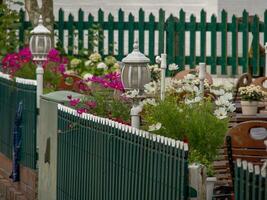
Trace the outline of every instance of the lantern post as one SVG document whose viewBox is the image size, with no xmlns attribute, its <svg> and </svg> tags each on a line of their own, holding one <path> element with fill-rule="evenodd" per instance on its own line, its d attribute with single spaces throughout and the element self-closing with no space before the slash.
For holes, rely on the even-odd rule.
<svg viewBox="0 0 267 200">
<path fill-rule="evenodd" d="M 40 97 L 43 93 L 43 75 L 44 73 L 43 64 L 47 59 L 48 52 L 50 51 L 52 45 L 51 38 L 51 33 L 43 24 L 43 20 L 41 14 L 38 23 L 38 25 L 30 32 L 31 36 L 30 41 L 30 49 L 33 56 L 33 60 L 34 60 L 37 66 L 36 70 L 37 90 L 37 100 L 36 98 L 37 108 L 41 107 L 40 106 Z"/>
<path fill-rule="evenodd" d="M 200 84 L 200 88 L 201 96 L 204 97 L 204 84 L 206 73 L 206 64 L 204 63 L 199 63 L 199 74 Z"/>
<path fill-rule="evenodd" d="M 133 105 L 131 111 L 131 125 L 136 128 L 140 128 L 140 118 L 139 113 L 140 113 L 142 109 L 139 105 L 140 99 L 144 98 L 144 86 L 151 81 L 151 77 L 149 68 L 148 67 L 149 62 L 150 64 L 150 59 L 140 52 L 139 49 L 138 43 L 139 42 L 135 41 L 133 51 L 129 54 L 122 60 L 123 66 L 121 77 L 124 88 L 126 91 L 130 91 L 134 90 L 138 91 L 138 95 L 135 96 L 137 97 L 133 97 Z"/>
</svg>

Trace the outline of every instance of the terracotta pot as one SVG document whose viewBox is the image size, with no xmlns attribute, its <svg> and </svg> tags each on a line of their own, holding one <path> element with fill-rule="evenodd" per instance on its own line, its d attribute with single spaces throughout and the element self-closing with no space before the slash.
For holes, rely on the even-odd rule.
<svg viewBox="0 0 267 200">
<path fill-rule="evenodd" d="M 256 115 L 258 110 L 258 106 L 259 102 L 257 101 L 241 101 L 242 114 L 245 115 Z"/>
</svg>

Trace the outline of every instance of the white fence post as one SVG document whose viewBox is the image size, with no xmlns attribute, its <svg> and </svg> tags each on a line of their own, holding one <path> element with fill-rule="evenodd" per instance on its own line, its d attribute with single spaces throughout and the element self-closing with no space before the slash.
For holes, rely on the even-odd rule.
<svg viewBox="0 0 267 200">
<path fill-rule="evenodd" d="M 199 164 L 191 164 L 193 165 L 189 165 L 189 186 L 193 188 L 197 191 L 197 197 L 195 198 L 190 198 L 190 200 L 198 200 L 202 199 L 205 200 L 206 198 L 206 170 L 204 166 Z"/>
<path fill-rule="evenodd" d="M 40 108 L 40 97 L 43 93 L 43 78 L 44 70 L 42 66 L 41 62 L 38 62 L 36 70 L 37 88 L 37 95 L 36 95 L 37 97 L 36 102 L 37 100 L 36 104 L 37 102 L 37 108 Z"/>
<path fill-rule="evenodd" d="M 161 100 L 164 100 L 165 98 L 165 92 L 166 82 L 165 84 L 166 80 L 166 73 L 167 63 L 166 58 L 167 54 L 161 54 L 161 95 L 160 93 L 161 97 Z"/>
</svg>

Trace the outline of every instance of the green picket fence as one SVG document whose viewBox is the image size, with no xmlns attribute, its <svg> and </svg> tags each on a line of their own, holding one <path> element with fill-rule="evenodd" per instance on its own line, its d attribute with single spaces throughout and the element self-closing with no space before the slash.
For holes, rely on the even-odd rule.
<svg viewBox="0 0 267 200">
<path fill-rule="evenodd" d="M 93 116 L 88 114 L 78 115 L 76 111 L 65 106 L 59 105 L 58 114 L 58 142 L 57 165 L 57 200 L 89 199 L 108 200 L 138 200 L 136 199 L 156 200 L 169 199 L 167 200 L 187 199 L 188 195 L 188 146 L 182 142 L 155 135 L 129 127 L 107 119 Z"/>
<path fill-rule="evenodd" d="M 219 65 L 222 74 L 227 74 L 227 67 L 230 66 L 232 75 L 236 75 L 238 70 L 238 66 L 242 66 L 242 71 L 246 73 L 248 69 L 252 68 L 253 74 L 257 75 L 261 74 L 265 63 L 264 55 L 261 55 L 259 50 L 260 38 L 262 32 L 264 42 L 262 46 L 267 42 L 267 9 L 264 14 L 264 22 L 260 21 L 258 16 L 250 17 L 248 12 L 244 11 L 241 20 L 234 16 L 228 16 L 227 12 L 223 10 L 221 13 L 221 21 L 219 22 L 216 16 L 212 15 L 210 20 L 207 20 L 206 12 L 203 9 L 200 14 L 200 21 L 196 21 L 196 17 L 190 14 L 189 21 L 186 21 L 186 13 L 181 9 L 177 18 L 172 15 L 166 18 L 164 10 L 160 9 L 157 22 L 154 15 L 150 13 L 148 21 L 145 21 L 145 12 L 141 8 L 137 19 L 130 13 L 126 19 L 123 9 L 118 11 L 118 19 L 116 22 L 113 15 L 109 13 L 106 21 L 104 12 L 100 9 L 97 17 L 90 14 L 86 17 L 83 10 L 78 10 L 78 20 L 75 21 L 72 14 L 67 15 L 68 19 L 66 22 L 64 12 L 61 8 L 58 13 L 58 19 L 55 23 L 56 37 L 59 42 L 62 46 L 67 46 L 68 54 L 73 55 L 75 47 L 76 35 L 78 39 L 77 49 L 81 50 L 85 47 L 92 51 L 93 49 L 92 42 L 94 37 L 91 31 L 86 36 L 85 31 L 91 30 L 95 26 L 99 26 L 98 37 L 98 50 L 101 54 L 105 54 L 104 49 L 107 49 L 108 54 L 115 55 L 120 60 L 128 53 L 132 51 L 135 37 L 135 32 L 138 32 L 138 39 L 141 52 L 144 52 L 146 44 L 149 52 L 145 52 L 153 63 L 156 55 L 166 52 L 168 56 L 168 63 L 177 63 L 182 71 L 188 64 L 192 69 L 200 62 L 204 62 L 211 66 L 211 73 L 216 74 Z M 21 26 L 19 30 L 19 38 L 22 43 L 25 41 L 25 31 L 30 27 L 30 23 L 25 20 L 25 12 L 21 10 L 20 15 Z M 250 36 L 253 38 L 252 46 L 253 52 L 252 57 L 248 54 L 250 46 L 249 41 Z M 229 33 L 231 36 L 231 52 L 228 52 L 228 48 Z M 242 36 L 242 49 L 239 50 L 238 37 Z M 211 52 L 207 55 L 207 44 L 210 44 Z M 200 46 L 200 53 L 196 53 L 196 46 Z M 197 34 L 200 34 L 200 40 L 197 45 Z M 186 55 L 186 47 L 189 47 L 189 55 Z M 210 33 L 210 41 L 207 41 L 207 34 Z M 68 36 L 66 42 L 65 33 L 66 31 Z M 188 33 L 189 40 L 185 40 Z M 87 37 L 88 44 L 84 44 Z M 115 39 L 115 30 L 118 36 Z M 106 42 L 108 47 L 103 47 Z M 218 55 L 219 49 L 222 52 Z M 144 35 L 148 32 L 148 37 Z M 118 48 L 114 49 L 117 44 Z M 128 52 L 124 51 L 128 48 Z"/>
<path fill-rule="evenodd" d="M 36 162 L 37 158 L 36 147 L 36 97 L 36 86 L 35 81 L 21 79 L 11 80 L 9 76 L 1 73 L 0 76 L 0 118 L 1 122 L 0 131 L 0 153 L 4 154 L 7 157 L 12 160 L 12 154 L 13 140 L 12 142 L 16 110 L 18 104 L 21 100 L 23 102 L 22 123 L 22 138 L 20 158 L 20 163 L 25 166 L 36 170 Z"/>
<path fill-rule="evenodd" d="M 235 199 L 238 200 L 266 200 L 267 198 L 267 167 L 264 169 L 260 169 L 260 166 L 254 165 L 245 161 L 240 161 L 242 160 L 238 159 L 235 166 L 235 172 L 234 187 Z"/>
</svg>

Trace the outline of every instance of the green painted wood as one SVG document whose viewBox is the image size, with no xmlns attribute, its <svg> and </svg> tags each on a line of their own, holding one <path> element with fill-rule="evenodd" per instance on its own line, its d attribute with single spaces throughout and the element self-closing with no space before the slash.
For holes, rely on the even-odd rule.
<svg viewBox="0 0 267 200">
<path fill-rule="evenodd" d="M 22 116 L 23 118 L 21 126 L 21 136 L 23 139 L 21 143 L 20 156 L 20 164 L 31 169 L 35 170 L 36 168 L 37 155 L 36 148 L 36 119 L 37 115 L 36 108 L 36 86 L 16 83 L 12 80 L 8 80 L 0 77 L 0 115 L 5 117 L 2 121 L 3 124 L 0 127 L 0 152 L 11 160 L 12 160 L 13 138 L 12 134 L 14 127 L 15 116 L 17 109 L 18 104 L 22 101 Z"/>
<path fill-rule="evenodd" d="M 212 29 L 211 34 L 211 74 L 216 74 L 217 72 L 217 30 L 216 32 L 217 24 L 217 19 L 215 15 L 212 15 L 211 20 Z"/>
<path fill-rule="evenodd" d="M 231 27 L 232 31 L 232 63 L 231 61 L 232 69 L 232 75 L 236 75 L 237 74 L 238 60 L 238 38 L 236 37 L 238 37 L 237 33 L 238 35 L 237 28 L 238 24 L 237 23 L 237 19 L 235 15 L 233 15 L 232 19 L 232 23 Z"/>
<path fill-rule="evenodd" d="M 173 47 L 174 60 L 182 69 L 184 65 L 188 65 L 192 68 L 199 62 L 203 62 L 203 60 L 211 65 L 212 74 L 217 73 L 216 69 L 214 68 L 215 64 L 221 66 L 223 74 L 226 74 L 227 65 L 231 65 L 233 74 L 236 72 L 235 66 L 242 65 L 243 71 L 246 72 L 249 64 L 255 67 L 257 62 L 257 68 L 254 67 L 254 71 L 264 67 L 265 63 L 264 57 L 259 55 L 250 59 L 248 56 L 248 36 L 255 32 L 264 33 L 264 41 L 267 42 L 267 24 L 267 10 L 264 14 L 264 23 L 252 24 L 248 27 L 247 19 L 248 13 L 244 11 L 243 16 L 243 20 L 238 24 L 227 23 L 227 14 L 224 10 L 222 13 L 222 22 L 207 22 L 204 10 L 201 13 L 203 19 L 196 23 L 194 16 L 190 16 L 190 21 L 186 22 L 182 20 L 175 22 L 173 42 L 179 42 L 179 44 Z M 104 44 L 109 42 L 115 31 L 121 32 L 122 37 L 114 38 L 113 42 L 118 44 L 118 49 L 113 49 L 113 55 L 115 50 L 117 53 L 116 58 L 120 59 L 124 57 L 126 53 L 119 50 L 125 51 L 126 48 L 130 52 L 132 49 L 134 37 L 134 31 L 138 31 L 138 39 L 140 43 L 140 49 L 144 51 L 145 37 L 145 32 L 148 32 L 149 37 L 156 37 L 158 32 L 158 45 L 150 43 L 151 40 L 147 37 L 148 49 L 147 55 L 151 58 L 157 55 L 152 56 L 151 50 L 154 45 L 154 51 L 158 49 L 157 54 L 161 54 L 165 51 L 164 48 L 168 46 L 168 37 L 166 37 L 168 30 L 168 23 L 165 19 L 165 12 L 161 9 L 159 12 L 159 19 L 152 23 L 149 19 L 145 21 L 143 9 L 139 11 L 140 17 L 135 21 L 133 16 L 129 14 L 128 21 L 120 20 L 112 21 L 102 19 L 93 21 L 94 18 L 91 14 L 91 20 L 82 21 L 80 16 L 80 20 L 74 21 L 64 20 L 64 11 L 61 9 L 58 14 L 59 18 L 54 27 L 58 32 L 59 47 L 64 46 L 64 31 L 69 31 L 70 27 L 73 26 L 73 30 L 78 31 L 78 38 L 84 37 L 83 36 L 82 32 L 94 27 L 94 30 L 101 23 L 102 29 L 100 32 L 101 39 L 95 38 L 97 49 L 93 49 L 92 45 L 94 37 L 89 33 L 87 37 L 92 39 L 88 40 L 89 54 L 95 50 L 99 51 Z M 237 31 L 242 33 L 242 56 L 236 57 L 239 53 L 233 50 L 230 52 L 233 58 L 228 56 L 227 47 L 227 33 L 234 34 L 233 25 Z M 221 33 L 221 48 L 222 55 L 216 55 L 216 61 L 214 54 L 219 52 L 213 52 L 215 48 L 211 48 L 211 56 L 206 56 L 206 33 L 208 32 L 212 33 L 211 46 L 215 47 L 215 43 L 219 42 L 214 32 Z M 25 31 L 30 27 L 30 23 L 28 21 L 20 22 L 24 25 L 20 26 L 19 37 L 20 41 L 24 41 L 26 36 Z M 195 51 L 196 47 L 195 43 L 196 37 L 196 32 L 200 32 L 201 43 L 200 52 L 200 56 L 195 56 Z M 73 51 L 76 38 L 73 37 L 73 42 L 67 45 L 65 44 L 68 48 L 68 53 L 77 53 Z M 120 41 L 124 41 L 124 32 L 128 32 L 128 48 L 123 46 Z M 187 40 L 180 39 L 188 32 L 190 33 L 190 41 L 187 45 Z M 112 48 L 108 46 L 107 51 L 102 53 L 105 57 L 108 52 L 112 52 Z M 183 56 L 183 53 L 189 45 L 189 53 L 191 54 Z M 109 35 L 105 38 L 103 38 L 101 32 L 107 31 Z M 78 45 L 78 49 L 81 49 L 83 45 L 80 39 L 79 40 Z M 153 35 L 152 24 L 154 24 L 155 33 Z M 181 13 L 185 15 L 184 11 L 180 11 L 179 18 L 181 18 Z M 72 36 L 68 38 L 68 42 L 71 40 Z M 81 15 L 81 11 L 80 9 L 78 16 Z M 154 58 L 150 61 L 154 62 Z"/>
<path fill-rule="evenodd" d="M 138 29 L 138 34 L 139 40 L 138 38 L 139 44 L 139 48 L 140 52 L 144 53 L 144 49 L 145 37 L 144 27 L 145 13 L 143 9 L 141 8 L 139 11 Z"/>
<path fill-rule="evenodd" d="M 79 116 L 58 110 L 58 128 L 61 132 L 56 136 L 58 137 L 57 178 L 57 199 L 62 199 L 66 200 L 75 199 L 97 199 L 104 200 L 145 199 L 149 200 L 162 199 L 176 200 L 177 199 L 187 199 L 187 193 L 184 189 L 188 187 L 188 171 L 187 152 L 160 138 L 153 137 L 149 138 L 142 134 L 137 134 L 129 130 L 129 128 L 119 124 L 90 119 L 81 119 Z M 184 187 L 181 189 L 177 187 L 178 183 Z M 179 193 L 184 191 L 184 195 Z M 176 192 L 176 196 L 172 195 Z M 177 173 L 178 169 L 180 173 Z"/>
<path fill-rule="evenodd" d="M 25 36 L 25 24 L 24 26 L 25 20 L 25 12 L 21 9 L 19 12 L 19 24 L 20 22 L 19 31 L 19 47 L 22 48 L 23 48 L 24 44 L 25 40 L 24 42 Z"/>
<path fill-rule="evenodd" d="M 196 65 L 196 17 L 192 14 L 190 17 L 189 29 L 190 33 L 190 59 L 189 64 L 191 69 L 195 67 Z"/>
<path fill-rule="evenodd" d="M 129 24 L 128 29 L 128 53 L 132 52 L 133 48 L 134 40 L 134 17 L 131 12 L 128 17 Z"/>
<path fill-rule="evenodd" d="M 63 48 L 64 46 L 64 13 L 63 9 L 60 9 L 58 15 L 58 43 L 59 47 Z"/>
<path fill-rule="evenodd" d="M 248 70 L 248 61 L 249 63 L 248 54 L 249 50 L 248 43 L 249 38 L 248 29 L 248 13 L 245 9 L 243 13 L 243 18 L 242 22 L 244 23 L 242 23 L 243 29 L 242 33 L 243 39 L 242 37 L 243 43 L 242 41 L 243 45 L 242 44 L 243 48 L 242 50 L 243 52 L 243 61 L 242 65 L 243 69 L 243 73 L 246 73 Z"/>
<path fill-rule="evenodd" d="M 150 61 L 154 62 L 155 58 L 155 18 L 153 14 L 151 13 L 149 16 L 149 55 Z"/>
<path fill-rule="evenodd" d="M 171 16 L 167 19 L 167 48 L 166 46 L 167 50 L 167 62 L 169 63 L 173 63 L 175 61 L 174 54 L 174 37 L 175 27 L 175 23 L 173 15 L 169 15 Z"/>
<path fill-rule="evenodd" d="M 103 28 L 104 16 L 104 12 L 100 9 L 99 8 L 98 15 L 98 25 L 99 27 L 98 36 L 99 34 L 98 39 L 98 51 L 103 57 L 104 53 L 104 32 Z"/>
<path fill-rule="evenodd" d="M 160 9 L 159 12 L 159 16 L 158 31 L 158 55 L 160 55 L 165 52 L 164 49 L 164 39 L 161 39 L 165 37 L 165 30 L 164 32 L 165 28 L 165 11 L 162 9 Z"/>
<path fill-rule="evenodd" d="M 108 21 L 109 25 L 108 30 L 108 52 L 110 55 L 114 55 L 114 18 L 111 13 L 108 16 Z"/>
<path fill-rule="evenodd" d="M 84 13 L 82 9 L 79 9 L 78 14 L 78 49 L 79 51 L 83 49 L 84 48 L 83 44 L 84 46 L 84 30 L 83 26 L 84 22 Z"/>
<path fill-rule="evenodd" d="M 73 21 L 74 23 L 74 18 L 72 14 L 69 14 L 68 23 L 68 53 L 69 55 L 73 55 L 74 45 L 74 26 Z"/>
<path fill-rule="evenodd" d="M 178 45 L 178 56 L 176 58 L 176 64 L 177 62 L 179 66 L 179 70 L 184 70 L 185 68 L 185 12 L 181 9 L 179 14 L 179 18 L 178 25 L 177 25 L 179 28 L 178 34 L 179 38 Z"/>
<path fill-rule="evenodd" d="M 206 12 L 203 10 L 201 10 L 200 17 L 201 18 L 200 25 L 201 30 L 200 35 L 200 61 L 206 63 Z"/>
<path fill-rule="evenodd" d="M 253 67 L 253 75 L 259 75 L 259 19 L 257 15 L 256 15 L 253 20 L 252 30 L 253 40 L 252 44 L 253 48 L 252 67 Z"/>
<path fill-rule="evenodd" d="M 267 42 L 267 10 L 265 10 L 264 15 L 264 44 L 266 44 Z"/>
<path fill-rule="evenodd" d="M 124 20 L 124 13 L 120 8 L 118 15 L 119 13 L 118 20 L 119 18 L 118 25 L 118 59 L 121 60 L 124 56 L 124 22 L 123 24 Z"/>
<path fill-rule="evenodd" d="M 93 29 L 94 22 L 94 18 L 90 13 L 88 16 L 88 48 L 89 54 L 93 53 L 94 51 L 94 27 Z"/>
<path fill-rule="evenodd" d="M 222 60 L 221 67 L 221 72 L 223 75 L 227 74 L 227 13 L 224 9 L 221 14 L 222 15 L 221 19 L 222 17 L 221 27 L 222 31 L 221 29 L 221 48 L 222 46 L 221 51 Z"/>
</svg>

